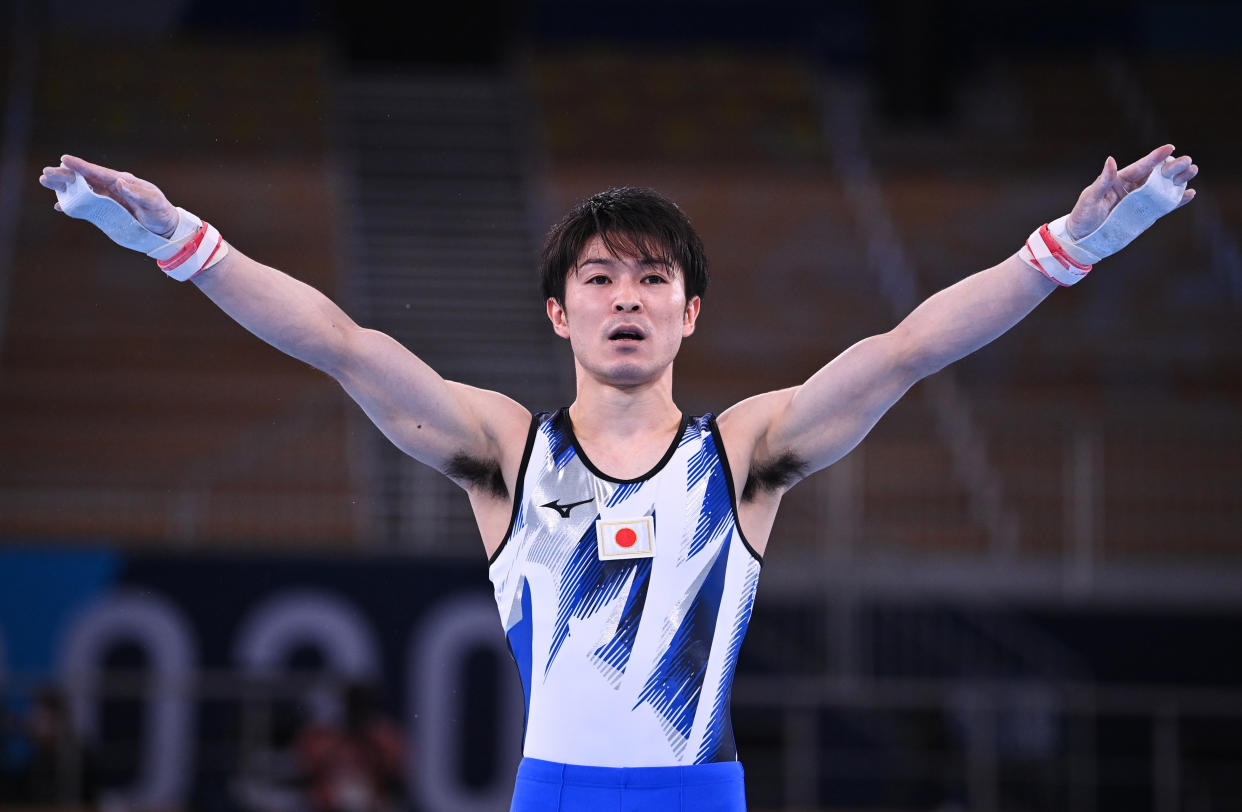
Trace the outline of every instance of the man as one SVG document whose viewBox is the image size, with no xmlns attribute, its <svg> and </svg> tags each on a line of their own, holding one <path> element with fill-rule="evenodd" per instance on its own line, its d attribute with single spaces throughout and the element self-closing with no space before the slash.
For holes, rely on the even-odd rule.
<svg viewBox="0 0 1242 812">
<path fill-rule="evenodd" d="M 1191 200 L 1197 167 L 1166 144 L 1120 171 L 1111 157 L 1068 215 L 1037 229 L 1017 254 L 932 296 L 889 332 L 859 341 L 798 387 L 754 396 L 713 417 L 686 418 L 672 399 L 672 365 L 682 340 L 694 332 L 708 269 L 700 240 L 678 207 L 650 190 L 613 189 L 580 203 L 548 235 L 541 267 L 548 318 L 574 351 L 577 390 L 569 408 L 534 415 L 506 396 L 445 380 L 389 336 L 359 327 L 321 293 L 230 248 L 215 229 L 173 205 L 149 182 L 66 155 L 39 180 L 58 194 L 57 210 L 92 221 L 117 242 L 153 255 L 168 274 L 193 283 L 238 322 L 272 345 L 332 375 L 394 444 L 455 480 L 467 492 L 483 539 L 501 615 L 526 693 L 527 725 L 512 809 L 745 809 L 742 775 L 729 723 L 728 696 L 770 529 L 784 492 L 849 452 L 913 383 L 979 348 L 1013 326 L 1057 287 L 1085 277 L 1093 262 L 1118 250 L 1167 212 Z"/>
</svg>

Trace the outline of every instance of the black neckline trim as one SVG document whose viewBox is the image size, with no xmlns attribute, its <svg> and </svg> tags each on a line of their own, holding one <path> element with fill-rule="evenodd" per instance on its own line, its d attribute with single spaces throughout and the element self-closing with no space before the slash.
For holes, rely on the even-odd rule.
<svg viewBox="0 0 1242 812">
<path fill-rule="evenodd" d="M 757 553 L 745 535 L 741 527 L 739 505 L 736 493 L 733 477 L 725 449 L 714 414 L 707 415 L 711 432 L 717 447 L 717 452 L 722 464 L 732 508 L 735 528 L 739 537 L 748 551 L 762 567 L 763 563 L 763 557 Z"/>
<path fill-rule="evenodd" d="M 681 412 L 680 427 L 664 455 L 652 469 L 637 478 L 629 479 L 620 479 L 609 475 L 603 472 L 594 465 L 583 450 L 573 429 L 572 421 L 568 413 L 568 407 L 562 407 L 559 415 L 564 421 L 565 429 L 575 451 L 583 463 L 592 474 L 604 480 L 618 484 L 632 484 L 648 480 L 664 468 L 675 453 L 688 427 L 689 419 L 685 413 Z"/>
<path fill-rule="evenodd" d="M 512 534 L 521 505 L 524 481 L 539 424 L 539 414 L 534 414 L 531 419 L 531 424 L 513 490 L 513 505 L 509 524 L 500 544 L 488 559 L 488 567 L 492 565 L 505 547 Z"/>
</svg>

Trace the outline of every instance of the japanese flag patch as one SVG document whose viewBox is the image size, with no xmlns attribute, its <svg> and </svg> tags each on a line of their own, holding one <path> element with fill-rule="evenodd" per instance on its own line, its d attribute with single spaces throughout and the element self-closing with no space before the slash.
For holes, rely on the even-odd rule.
<svg viewBox="0 0 1242 812">
<path fill-rule="evenodd" d="M 645 558 L 654 556 L 654 522 L 651 515 L 637 519 L 621 520 L 596 520 L 599 560 L 609 560 Z"/>
</svg>

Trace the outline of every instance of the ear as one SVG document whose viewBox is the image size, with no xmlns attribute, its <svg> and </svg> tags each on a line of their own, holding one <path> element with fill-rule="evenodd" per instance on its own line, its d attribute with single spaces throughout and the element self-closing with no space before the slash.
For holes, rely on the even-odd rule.
<svg viewBox="0 0 1242 812">
<path fill-rule="evenodd" d="M 701 308 L 701 297 L 695 296 L 687 303 L 683 319 L 683 338 L 692 335 L 695 328 L 695 324 Z"/>
<path fill-rule="evenodd" d="M 569 327 L 567 318 L 567 314 L 563 305 L 557 299 L 549 297 L 546 302 L 547 314 L 557 335 L 563 338 L 569 339 Z"/>
</svg>

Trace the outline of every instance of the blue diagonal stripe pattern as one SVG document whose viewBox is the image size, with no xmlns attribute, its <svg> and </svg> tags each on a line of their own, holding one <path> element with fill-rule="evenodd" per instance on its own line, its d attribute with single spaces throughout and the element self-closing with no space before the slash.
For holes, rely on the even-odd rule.
<svg viewBox="0 0 1242 812">
<path fill-rule="evenodd" d="M 630 570 L 635 564 L 635 560 L 603 561 L 598 559 L 595 521 L 592 521 L 577 544 L 561 575 L 560 596 L 557 616 L 545 672 L 546 677 L 569 631 L 569 621 L 571 617 L 586 618 L 598 611 L 601 606 L 615 598 L 626 581 Z"/>
<path fill-rule="evenodd" d="M 696 523 L 687 558 L 692 558 L 706 547 L 710 540 L 728 523 L 733 519 L 731 502 L 725 470 L 716 451 L 714 440 L 709 436 L 704 441 L 702 448 L 691 460 L 687 487 L 688 491 L 706 475 L 707 479 L 701 509 Z"/>
<path fill-rule="evenodd" d="M 699 438 L 701 434 L 709 430 L 709 420 L 712 415 L 708 414 L 688 421 L 686 428 L 678 443 L 679 448 Z"/>
<path fill-rule="evenodd" d="M 571 439 L 567 413 L 563 409 L 541 425 L 540 429 L 547 438 L 550 457 L 558 470 L 563 469 L 576 455 Z"/>
<path fill-rule="evenodd" d="M 705 436 L 698 449 L 689 460 L 687 472 L 687 490 L 692 489 L 712 468 L 713 463 L 717 461 L 718 456 L 713 438 L 709 435 Z"/>
<path fill-rule="evenodd" d="M 640 482 L 627 483 L 619 485 L 607 501 L 606 507 L 611 508 L 619 504 L 631 495 L 641 489 L 646 482 L 645 480 Z"/>
<path fill-rule="evenodd" d="M 531 697 L 532 643 L 532 601 L 529 581 L 523 579 L 521 596 L 521 618 L 506 632 L 510 650 L 518 669 L 524 692 L 526 718 L 529 718 Z"/>
<path fill-rule="evenodd" d="M 516 514 L 513 522 L 513 526 L 509 533 L 510 538 L 517 537 L 519 533 L 523 530 L 526 524 L 526 515 L 527 499 L 521 499 L 518 504 Z"/>
<path fill-rule="evenodd" d="M 735 668 L 741 645 L 745 636 L 755 597 L 760 570 L 756 565 L 748 575 L 742 591 L 742 602 L 739 608 L 722 669 L 724 677 L 720 684 L 703 740 L 695 760 L 697 764 L 734 760 L 737 754 L 731 721 L 729 702 L 735 674 Z"/>
<path fill-rule="evenodd" d="M 633 708 L 647 701 L 685 740 L 689 737 L 697 709 L 716 625 L 728 561 L 728 547 L 721 546 L 713 565 L 671 641 L 669 648 L 656 664 Z"/>
<path fill-rule="evenodd" d="M 614 668 L 624 674 L 636 638 L 643 609 L 646 601 L 651 572 L 651 559 L 639 559 L 634 571 L 634 578 L 615 634 L 608 643 L 596 649 L 595 654 Z"/>
</svg>

